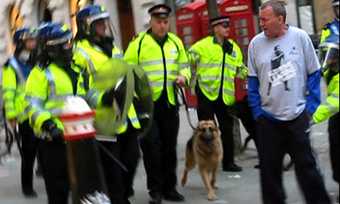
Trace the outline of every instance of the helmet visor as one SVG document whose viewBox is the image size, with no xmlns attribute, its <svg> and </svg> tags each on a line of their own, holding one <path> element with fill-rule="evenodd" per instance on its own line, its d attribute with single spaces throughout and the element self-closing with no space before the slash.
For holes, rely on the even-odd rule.
<svg viewBox="0 0 340 204">
<path fill-rule="evenodd" d="M 113 29 L 113 25 L 111 23 L 109 18 L 105 18 L 107 19 L 99 19 L 92 23 L 94 24 L 91 25 L 92 33 L 96 36 L 97 36 L 101 38 L 107 38 L 105 37 L 112 38 L 114 37 Z"/>
<path fill-rule="evenodd" d="M 73 37 L 71 32 L 67 33 L 67 34 L 60 38 L 48 40 L 46 43 L 47 46 L 53 46 L 61 44 L 63 44 L 67 46 L 71 45 L 72 46 Z"/>
<path fill-rule="evenodd" d="M 324 71 L 328 69 L 330 69 L 334 71 L 338 71 L 339 69 L 339 45 L 336 43 L 325 43 L 321 45 L 320 46 L 319 57 L 322 68 Z"/>
</svg>

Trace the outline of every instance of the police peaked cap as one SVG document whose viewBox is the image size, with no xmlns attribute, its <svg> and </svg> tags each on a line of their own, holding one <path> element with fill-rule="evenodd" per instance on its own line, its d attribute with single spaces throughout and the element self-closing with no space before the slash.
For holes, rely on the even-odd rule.
<svg viewBox="0 0 340 204">
<path fill-rule="evenodd" d="M 170 12 L 171 14 L 172 9 L 168 6 L 165 4 L 158 4 L 156 5 L 155 5 L 148 10 L 148 13 L 152 16 L 163 18 L 165 18 L 169 17 Z"/>
<path fill-rule="evenodd" d="M 227 23 L 229 26 L 230 20 L 231 19 L 227 16 L 220 16 L 210 19 L 210 25 L 213 26 L 224 23 Z"/>
<path fill-rule="evenodd" d="M 332 3 L 333 6 L 339 6 L 339 0 L 333 0 Z"/>
</svg>

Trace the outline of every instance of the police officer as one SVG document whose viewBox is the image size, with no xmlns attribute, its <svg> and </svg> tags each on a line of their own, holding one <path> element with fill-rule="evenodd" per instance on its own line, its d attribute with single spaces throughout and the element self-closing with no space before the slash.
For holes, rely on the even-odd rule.
<svg viewBox="0 0 340 204">
<path fill-rule="evenodd" d="M 64 204 L 68 203 L 69 182 L 68 178 L 66 156 L 66 146 L 63 137 L 63 125 L 59 118 L 65 97 L 77 95 L 82 96 L 93 102 L 92 106 L 96 106 L 100 104 L 105 104 L 104 98 L 112 98 L 113 93 L 108 92 L 103 94 L 91 95 L 87 93 L 84 87 L 86 82 L 81 75 L 81 68 L 75 66 L 72 62 L 73 53 L 72 34 L 65 24 L 47 23 L 40 27 L 38 33 L 38 47 L 37 51 L 38 65 L 33 68 L 27 80 L 25 96 L 29 102 L 29 117 L 31 125 L 36 135 L 44 140 L 40 141 L 39 150 L 39 154 L 41 157 L 41 162 L 49 204 Z"/>
<path fill-rule="evenodd" d="M 243 169 L 234 163 L 234 157 L 233 119 L 230 113 L 235 107 L 235 87 L 234 80 L 238 73 L 244 79 L 247 74 L 247 70 L 243 64 L 243 57 L 239 46 L 232 40 L 227 38 L 229 31 L 230 18 L 226 16 L 220 16 L 210 20 L 210 24 L 213 30 L 213 35 L 207 37 L 194 44 L 189 50 L 192 62 L 196 66 L 198 83 L 196 85 L 196 92 L 198 99 L 198 107 L 197 111 L 199 120 L 214 120 L 216 114 L 220 128 L 224 152 L 222 165 L 224 171 L 228 171 L 237 172 Z M 248 115 L 247 121 L 252 121 L 250 108 L 239 115 L 244 116 Z M 254 122 L 249 122 L 245 127 L 254 126 Z M 255 132 L 255 127 L 246 129 L 250 132 Z"/>
<path fill-rule="evenodd" d="M 141 125 L 137 117 L 136 111 L 133 105 L 129 108 L 127 123 L 119 128 L 118 128 L 115 142 L 97 138 L 102 145 L 100 149 L 100 153 L 105 176 L 110 198 L 112 203 L 123 204 L 129 203 L 128 198 L 134 194 L 133 187 L 133 182 L 140 155 L 137 133 L 141 129 Z M 113 31 L 110 22 L 109 13 L 102 7 L 98 5 L 89 5 L 78 12 L 76 20 L 77 20 L 78 30 L 76 38 L 77 42 L 76 50 L 74 58 L 75 63 L 85 67 L 89 77 L 90 88 L 92 88 L 97 73 L 101 72 L 101 68 L 109 59 L 122 59 L 123 55 L 120 49 L 114 44 Z M 118 165 L 111 158 L 105 151 L 103 147 L 105 148 L 125 165 L 127 169 L 127 173 Z"/>
<path fill-rule="evenodd" d="M 333 8 L 335 16 L 334 20 L 331 22 L 326 24 L 323 29 L 321 34 L 321 38 L 320 43 L 324 42 L 329 36 L 334 35 L 339 35 L 339 0 L 333 0 L 332 3 Z"/>
<path fill-rule="evenodd" d="M 330 148 L 330 152 L 331 164 L 333 172 L 333 177 L 335 181 L 339 184 L 340 178 L 340 171 L 339 156 L 340 154 L 339 125 L 339 60 L 339 2 L 338 0 L 333 2 L 334 10 L 336 14 L 336 19 L 331 23 L 326 25 L 322 33 L 321 44 L 320 42 L 319 50 L 320 60 L 322 64 L 323 76 L 327 85 L 327 98 L 325 103 L 321 104 L 313 115 L 313 123 L 319 123 L 329 118 L 328 124 L 328 128 Z M 339 196 L 338 194 L 337 200 L 339 200 Z"/>
<path fill-rule="evenodd" d="M 184 197 L 176 191 L 177 177 L 176 173 L 177 161 L 176 149 L 179 124 L 178 108 L 176 94 L 176 85 L 182 86 L 188 83 L 190 74 L 187 57 L 182 43 L 180 39 L 169 31 L 169 15 L 171 10 L 166 4 L 159 4 L 150 8 L 148 11 L 151 16 L 150 24 L 151 28 L 145 32 L 141 32 L 129 45 L 125 54 L 124 58 L 128 63 L 141 65 L 148 76 L 153 94 L 152 95 L 154 103 L 154 117 L 152 126 L 149 134 L 142 139 L 141 144 L 143 155 L 144 163 L 147 175 L 147 186 L 151 197 L 150 204 L 161 204 L 162 197 L 167 200 L 174 201 L 183 201 Z"/>
<path fill-rule="evenodd" d="M 29 124 L 27 110 L 28 104 L 24 97 L 24 87 L 28 76 L 34 63 L 33 61 L 32 52 L 36 46 L 36 33 L 34 30 L 27 28 L 21 28 L 14 33 L 14 43 L 16 47 L 14 54 L 6 63 L 3 69 L 3 96 L 5 111 L 5 115 L 10 124 L 11 128 L 15 131 L 17 123 L 19 128 L 19 133 L 22 140 L 22 153 L 21 176 L 22 193 L 27 197 L 37 197 L 37 193 L 33 190 L 33 170 L 35 157 L 36 157 L 38 141 L 35 137 L 32 129 Z"/>
</svg>

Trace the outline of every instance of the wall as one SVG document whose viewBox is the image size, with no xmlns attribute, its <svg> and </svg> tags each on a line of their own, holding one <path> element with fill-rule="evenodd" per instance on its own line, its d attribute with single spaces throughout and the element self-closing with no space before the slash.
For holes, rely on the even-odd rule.
<svg viewBox="0 0 340 204">
<path fill-rule="evenodd" d="M 94 2 L 97 4 L 103 5 L 107 10 L 110 14 L 110 16 L 113 26 L 114 26 L 115 42 L 118 47 L 121 47 L 121 33 L 119 23 L 119 18 L 117 10 L 117 4 L 116 0 L 95 0 Z"/>
<path fill-rule="evenodd" d="M 144 31 L 148 28 L 150 17 L 147 11 L 151 6 L 160 3 L 164 3 L 164 1 L 160 0 L 132 0 L 132 4 L 134 16 L 135 28 L 136 33 L 143 31 Z"/>
<path fill-rule="evenodd" d="M 318 33 L 320 33 L 325 24 L 329 22 L 333 19 L 334 19 L 334 14 L 333 9 L 331 5 L 331 0 L 314 0 L 314 4 L 316 16 L 316 24 Z"/>
</svg>

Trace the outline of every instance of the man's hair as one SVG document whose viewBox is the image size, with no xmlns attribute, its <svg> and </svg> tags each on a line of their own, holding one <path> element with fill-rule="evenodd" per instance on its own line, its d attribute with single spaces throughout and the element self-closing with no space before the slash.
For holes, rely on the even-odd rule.
<svg viewBox="0 0 340 204">
<path fill-rule="evenodd" d="M 266 8 L 266 7 L 270 7 L 272 8 L 275 15 L 278 16 L 283 16 L 284 20 L 284 22 L 286 22 L 286 18 L 287 14 L 285 6 L 285 3 L 281 1 L 277 0 L 270 0 L 266 2 L 261 5 L 260 9 L 262 10 Z"/>
</svg>

